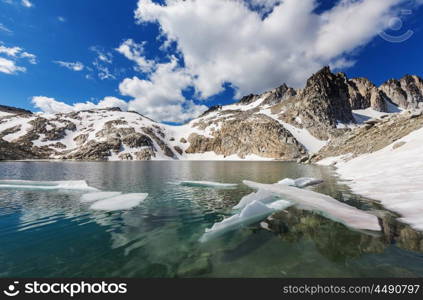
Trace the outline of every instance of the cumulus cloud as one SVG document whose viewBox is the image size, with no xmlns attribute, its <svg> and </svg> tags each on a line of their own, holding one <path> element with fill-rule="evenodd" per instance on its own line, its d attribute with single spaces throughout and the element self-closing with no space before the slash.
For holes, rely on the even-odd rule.
<svg viewBox="0 0 423 300">
<path fill-rule="evenodd" d="M 25 51 L 20 47 L 15 46 L 13 47 L 5 47 L 0 41 L 0 54 L 8 57 L 9 58 L 0 57 L 0 72 L 8 74 L 15 74 L 19 72 L 25 72 L 27 68 L 17 65 L 18 61 L 22 62 L 22 59 L 26 59 L 29 63 L 33 64 L 37 63 L 35 55 Z"/>
<path fill-rule="evenodd" d="M 203 105 L 197 105 L 192 101 L 186 99 L 182 93 L 185 89 L 192 85 L 192 77 L 182 68 L 178 67 L 176 58 L 172 57 L 170 62 L 155 65 L 155 70 L 148 79 L 141 79 L 135 76 L 132 78 L 127 78 L 119 85 L 119 89 L 122 95 L 134 97 L 129 103 L 129 108 L 139 112 L 159 121 L 172 122 L 183 122 L 197 116 L 208 108 Z"/>
<path fill-rule="evenodd" d="M 347 61 L 346 55 L 367 43 L 386 27 L 386 21 L 397 13 L 397 7 L 406 0 L 341 0 L 332 8 L 322 13 L 317 14 L 318 0 L 290 0 L 278 1 L 252 0 L 248 1 L 232 0 L 188 0 L 184 1 L 168 0 L 162 5 L 150 0 L 139 0 L 135 15 L 138 23 L 155 22 L 159 24 L 162 35 L 167 38 L 167 42 L 175 42 L 185 64 L 186 72 L 195 78 L 193 84 L 199 96 L 205 99 L 222 91 L 225 83 L 230 83 L 237 89 L 238 95 L 261 92 L 274 87 L 283 82 L 299 88 L 303 85 L 307 77 L 323 66 L 328 64 L 345 66 L 352 65 L 354 61 Z M 260 5 L 272 11 L 264 17 L 250 5 Z"/>
<path fill-rule="evenodd" d="M 126 39 L 116 50 L 130 60 L 136 63 L 136 70 L 144 72 L 150 72 L 154 66 L 154 62 L 145 58 L 144 53 L 144 43 L 139 44 L 135 42 L 131 39 Z"/>
<path fill-rule="evenodd" d="M 90 101 L 83 103 L 76 103 L 72 105 L 66 104 L 65 102 L 59 101 L 53 98 L 42 96 L 34 96 L 32 100 L 33 105 L 38 108 L 43 112 L 52 114 L 57 113 L 66 113 L 76 111 L 95 109 L 102 109 L 107 108 L 118 107 L 125 112 L 128 108 L 128 103 L 120 99 L 113 97 L 106 97 L 100 101 L 96 104 Z"/>
<path fill-rule="evenodd" d="M 79 62 L 75 62 L 57 61 L 53 61 L 53 63 L 57 64 L 62 67 L 64 67 L 70 70 L 77 72 L 82 71 L 84 68 L 85 67 L 83 63 Z"/>
<path fill-rule="evenodd" d="M 21 67 L 16 65 L 15 61 L 0 57 L 0 72 L 8 74 L 15 74 L 19 72 L 25 72 L 26 70 L 26 68 L 25 67 Z"/>
</svg>

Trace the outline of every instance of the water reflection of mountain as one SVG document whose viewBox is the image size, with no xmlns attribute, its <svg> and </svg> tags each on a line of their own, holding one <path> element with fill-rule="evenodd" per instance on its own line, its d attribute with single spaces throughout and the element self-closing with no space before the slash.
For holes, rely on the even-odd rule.
<svg viewBox="0 0 423 300">
<path fill-rule="evenodd" d="M 266 221 L 270 231 L 279 235 L 281 239 L 292 242 L 297 242 L 303 239 L 312 240 L 321 254 L 330 259 L 336 261 L 371 253 L 382 253 L 388 247 L 393 245 L 406 250 L 419 252 L 423 252 L 423 234 L 414 230 L 409 226 L 395 221 L 394 216 L 387 212 L 380 212 L 383 233 L 375 233 L 354 231 L 349 229 L 343 225 L 327 219 L 316 214 L 294 208 L 291 208 L 286 211 L 275 214 Z"/>
</svg>

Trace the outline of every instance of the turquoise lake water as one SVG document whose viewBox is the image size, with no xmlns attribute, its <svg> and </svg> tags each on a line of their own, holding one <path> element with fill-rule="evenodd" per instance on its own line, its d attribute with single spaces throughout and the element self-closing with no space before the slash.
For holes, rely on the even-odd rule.
<svg viewBox="0 0 423 300">
<path fill-rule="evenodd" d="M 230 232 L 204 243 L 198 242 L 206 229 L 232 214 L 231 208 L 244 196 L 254 191 L 240 183 L 245 179 L 265 183 L 274 183 L 284 178 L 313 177 L 325 179 L 325 183 L 312 189 L 365 210 L 382 210 L 378 204 L 351 193 L 344 182 L 339 181 L 331 168 L 280 162 L 207 162 L 155 161 L 151 162 L 0 162 L 0 179 L 51 180 L 86 180 L 90 186 L 106 191 L 119 191 L 131 193 L 148 193 L 146 200 L 130 211 L 103 212 L 90 210 L 88 204 L 79 202 L 83 191 L 0 189 L 0 277 L 419 277 L 423 276 L 423 240 L 421 234 L 404 225 L 391 220 L 385 220 L 384 233 L 357 232 L 313 213 L 291 208 L 275 214 L 264 223 L 259 222 Z M 239 184 L 236 188 L 226 189 L 176 185 L 179 180 L 201 180 Z"/>
</svg>

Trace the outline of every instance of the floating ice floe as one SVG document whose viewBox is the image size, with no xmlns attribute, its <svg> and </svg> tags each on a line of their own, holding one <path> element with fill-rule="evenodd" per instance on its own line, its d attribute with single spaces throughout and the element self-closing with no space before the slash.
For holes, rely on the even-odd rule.
<svg viewBox="0 0 423 300">
<path fill-rule="evenodd" d="M 133 208 L 139 205 L 143 201 L 147 198 L 148 194 L 146 193 L 129 193 L 125 194 L 116 196 L 102 200 L 96 202 L 90 206 L 90 209 L 96 210 L 107 211 L 128 210 Z"/>
<path fill-rule="evenodd" d="M 255 201 L 259 201 L 263 203 L 270 203 L 276 200 L 277 199 L 275 195 L 275 194 L 265 190 L 258 190 L 257 192 L 249 194 L 243 197 L 237 205 L 232 208 L 235 209 L 242 209 L 245 207 L 249 204 Z"/>
<path fill-rule="evenodd" d="M 225 233 L 259 221 L 266 218 L 273 213 L 277 211 L 282 210 L 292 205 L 292 203 L 288 201 L 282 200 L 276 201 L 269 204 L 266 204 L 260 201 L 260 198 L 256 198 L 256 200 L 248 204 L 243 208 L 241 212 L 229 217 L 218 223 L 215 223 L 210 229 L 206 229 L 206 231 L 200 239 L 200 242 L 205 242 L 211 239 L 219 236 Z"/>
<path fill-rule="evenodd" d="M 57 190 L 61 189 L 68 190 L 84 190 L 97 191 L 97 189 L 88 185 L 85 180 L 73 181 L 43 181 L 21 180 L 0 180 L 0 188 L 7 189 L 30 189 L 35 190 L 39 189 L 46 190 Z"/>
<path fill-rule="evenodd" d="M 94 192 L 92 193 L 88 193 L 81 196 L 80 201 L 84 203 L 86 203 L 93 202 L 110 198 L 117 196 L 122 194 L 122 192 Z"/>
<path fill-rule="evenodd" d="M 323 183 L 324 181 L 320 179 L 305 177 L 304 177 L 296 179 L 286 178 L 278 182 L 278 184 L 282 184 L 300 188 L 303 188 L 309 186 L 317 185 Z"/>
<path fill-rule="evenodd" d="M 299 208 L 316 212 L 334 221 L 339 222 L 351 228 L 363 230 L 370 230 L 377 231 L 381 230 L 378 219 L 377 217 L 364 211 L 358 209 L 336 200 L 326 195 L 282 184 L 263 184 L 245 180 L 242 182 L 248 186 L 255 189 L 268 191 L 279 195 L 286 200 L 291 202 L 298 206 Z"/>
<path fill-rule="evenodd" d="M 238 186 L 237 184 L 223 183 L 207 181 L 181 181 L 179 184 L 187 186 L 209 187 L 222 188 L 230 188 Z"/>
</svg>

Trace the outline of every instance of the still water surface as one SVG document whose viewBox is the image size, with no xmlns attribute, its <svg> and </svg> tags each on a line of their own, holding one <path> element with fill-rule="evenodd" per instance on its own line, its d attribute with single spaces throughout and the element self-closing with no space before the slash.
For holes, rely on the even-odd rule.
<svg viewBox="0 0 423 300">
<path fill-rule="evenodd" d="M 286 177 L 294 178 L 307 176 L 325 179 L 325 183 L 312 189 L 366 210 L 382 210 L 377 204 L 355 195 L 328 168 L 279 162 L 205 162 L 158 161 L 146 162 L 0 162 L 0 179 L 53 180 L 86 180 L 90 186 L 106 191 L 149 193 L 148 198 L 137 207 L 129 211 L 107 212 L 91 211 L 89 205 L 79 202 L 82 192 L 64 191 L 0 189 L 0 277 L 214 277 L 400 277 L 423 276 L 423 240 L 421 234 L 402 224 L 384 219 L 384 233 L 372 234 L 357 232 L 312 213 L 292 208 L 276 214 L 266 221 L 233 231 L 205 243 L 198 242 L 205 229 L 231 215 L 231 207 L 237 204 L 241 198 L 253 191 L 240 183 L 245 179 L 265 183 L 274 183 Z M 179 180 L 201 180 L 240 184 L 237 188 L 221 189 L 176 185 Z"/>
</svg>

